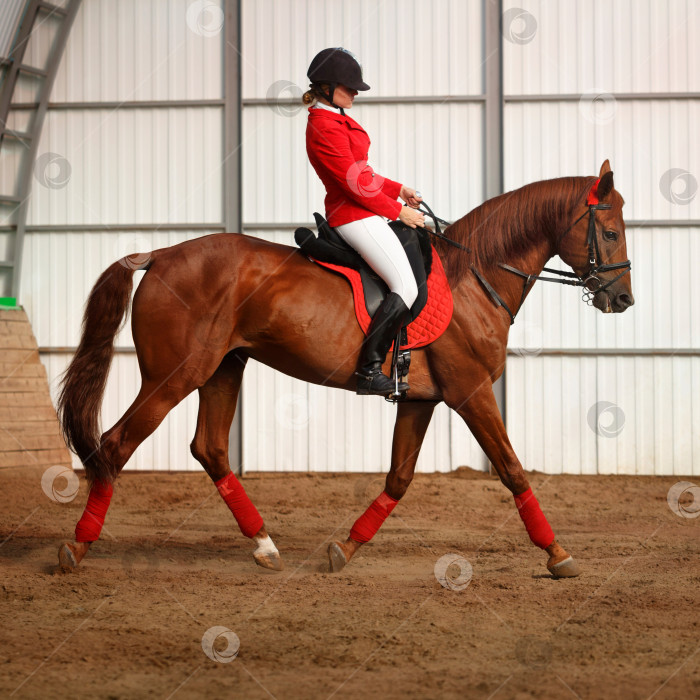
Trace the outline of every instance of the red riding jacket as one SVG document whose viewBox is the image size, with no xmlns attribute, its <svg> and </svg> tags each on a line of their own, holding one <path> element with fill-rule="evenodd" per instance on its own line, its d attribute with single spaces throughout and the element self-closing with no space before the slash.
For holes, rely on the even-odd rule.
<svg viewBox="0 0 700 700">
<path fill-rule="evenodd" d="M 374 172 L 367 162 L 370 139 L 364 129 L 351 117 L 321 108 L 310 108 L 306 134 L 307 154 L 312 165 L 325 186 L 327 193 L 325 199 L 326 218 L 332 227 L 377 215 L 393 220 L 398 218 L 402 205 L 397 201 L 402 185 Z"/>
</svg>

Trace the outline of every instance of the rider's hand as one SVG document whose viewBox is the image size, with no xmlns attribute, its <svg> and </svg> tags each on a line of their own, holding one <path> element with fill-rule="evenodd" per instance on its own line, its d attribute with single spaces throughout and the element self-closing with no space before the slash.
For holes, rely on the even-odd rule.
<svg viewBox="0 0 700 700">
<path fill-rule="evenodd" d="M 420 212 L 406 206 L 403 206 L 400 213 L 399 218 L 401 222 L 412 228 L 416 228 L 416 226 L 424 227 L 424 215 Z"/>
<path fill-rule="evenodd" d="M 402 185 L 399 197 L 409 206 L 413 208 L 418 208 L 422 200 L 422 196 L 413 189 Z"/>
</svg>

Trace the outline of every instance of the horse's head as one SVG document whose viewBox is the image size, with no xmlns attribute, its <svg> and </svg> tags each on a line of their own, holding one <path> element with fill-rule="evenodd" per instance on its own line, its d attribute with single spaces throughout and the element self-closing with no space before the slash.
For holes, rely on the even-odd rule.
<svg viewBox="0 0 700 700">
<path fill-rule="evenodd" d="M 634 303 L 626 248 L 625 225 L 622 214 L 624 200 L 615 189 L 609 161 L 605 160 L 601 167 L 598 182 L 589 193 L 586 202 L 582 202 L 574 213 L 576 223 L 565 237 L 560 238 L 558 254 L 585 282 L 585 288 L 589 291 L 593 306 L 606 313 L 623 311 Z"/>
</svg>

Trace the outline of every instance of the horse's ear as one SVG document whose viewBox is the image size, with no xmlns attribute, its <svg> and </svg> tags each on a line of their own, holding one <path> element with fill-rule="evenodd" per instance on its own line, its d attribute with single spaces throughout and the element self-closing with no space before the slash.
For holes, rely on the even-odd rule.
<svg viewBox="0 0 700 700">
<path fill-rule="evenodd" d="M 611 193 L 614 187 L 613 172 L 609 169 L 600 177 L 600 181 L 598 185 L 597 192 L 598 199 L 602 201 Z"/>
<path fill-rule="evenodd" d="M 608 159 L 606 159 L 602 165 L 600 169 L 599 176 L 599 178 L 602 178 L 606 173 L 611 171 L 611 169 L 610 164 Z"/>
</svg>

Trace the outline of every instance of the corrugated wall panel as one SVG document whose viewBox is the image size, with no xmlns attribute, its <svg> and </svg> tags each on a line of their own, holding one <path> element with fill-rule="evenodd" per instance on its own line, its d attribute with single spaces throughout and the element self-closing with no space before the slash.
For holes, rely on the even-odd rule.
<svg viewBox="0 0 700 700">
<path fill-rule="evenodd" d="M 205 10 L 190 0 L 150 0 L 146 3 L 139 0 L 86 0 L 82 4 L 72 29 L 63 60 L 52 91 L 51 102 L 71 102 L 218 99 L 222 97 L 223 76 L 221 23 L 223 19 L 220 0 L 207 1 Z"/>
<path fill-rule="evenodd" d="M 74 347 L 78 344 L 84 303 L 93 284 L 104 268 L 128 252 L 143 252 L 172 245 L 201 236 L 201 232 L 164 231 L 153 232 L 44 232 L 26 234 L 24 266 L 33 273 L 23 277 L 22 299 L 40 347 Z M 156 432 L 142 444 L 127 464 L 126 469 L 149 470 L 181 470 L 198 468 L 198 464 L 189 453 L 189 443 L 194 436 L 198 403 L 195 392 L 170 412 Z M 101 417 L 103 429 L 111 427 L 135 399 L 140 386 L 140 374 L 135 353 L 117 353 L 110 371 Z M 71 359 L 70 353 L 42 352 L 42 360 L 47 368 L 52 394 L 55 400 L 59 379 Z M 117 347 L 134 347 L 128 322 L 115 341 Z M 135 272 L 135 287 L 144 273 Z"/>
<path fill-rule="evenodd" d="M 164 247 L 199 236 L 204 232 L 168 231 L 99 231 L 99 224 L 219 222 L 222 216 L 221 154 L 222 148 L 222 112 L 220 108 L 192 109 L 181 110 L 73 110 L 48 113 L 39 151 L 29 217 L 30 225 L 63 224 L 97 224 L 95 232 L 30 233 L 26 236 L 22 299 L 41 347 L 77 345 L 84 301 L 101 270 L 127 253 Z M 220 96 L 221 57 L 220 40 L 206 42 L 215 52 L 189 52 L 195 77 L 175 78 L 174 67 L 154 52 L 154 58 L 174 76 L 167 82 L 157 73 L 141 76 L 140 86 L 158 86 L 158 90 L 125 92 L 124 86 L 134 83 L 134 73 L 119 82 L 117 66 L 130 65 L 131 44 L 123 40 L 129 33 L 124 22 L 136 21 L 127 14 L 117 13 L 115 3 L 84 3 L 77 22 L 84 33 L 72 33 L 57 82 L 77 88 L 60 95 L 55 87 L 51 100 L 152 99 L 176 99 Z M 187 448 L 196 427 L 197 398 L 193 394 L 172 411 L 154 435 L 142 444 L 125 468 L 132 469 L 198 469 Z M 115 423 L 136 397 L 141 379 L 134 354 L 117 354 L 111 369 L 101 419 L 104 429 Z M 121 41 L 114 53 L 107 43 L 95 42 L 107 18 L 118 15 Z M 43 354 L 53 391 L 71 356 L 62 354 Z M 129 324 L 115 341 L 118 346 L 132 346 Z M 76 49 L 76 39 L 103 56 L 85 56 Z M 75 80 L 76 67 L 70 63 L 77 56 L 88 78 Z M 193 34 L 189 30 L 175 51 L 185 52 Z M 168 10 L 164 2 L 153 8 L 153 21 L 158 21 L 157 11 Z M 215 84 L 218 90 L 203 94 L 199 90 Z M 103 17 L 85 17 L 86 13 L 106 11 Z M 181 23 L 179 10 L 186 11 L 182 2 L 174 23 Z M 193 44 L 205 45 L 197 34 Z M 199 62 L 202 79 L 196 77 Z"/>
<path fill-rule="evenodd" d="M 507 409 L 510 440 L 525 467 L 551 473 L 578 473 L 700 475 L 700 462 L 697 458 L 700 443 L 694 419 L 698 409 L 693 404 L 700 382 L 700 357 L 621 357 L 573 358 L 530 356 L 509 359 Z M 553 397 L 557 399 L 552 405 L 546 402 Z"/>
<path fill-rule="evenodd" d="M 26 238 L 22 297 L 41 347 L 69 347 L 77 344 L 83 304 L 96 278 L 105 267 L 126 253 L 168 246 L 205 233 L 181 231 L 99 231 L 100 224 L 148 224 L 219 223 L 222 219 L 222 185 L 223 109 L 194 107 L 186 109 L 86 110 L 49 111 L 42 136 L 30 203 L 29 225 L 96 225 L 96 231 L 29 233 Z M 215 2 L 203 14 L 188 0 L 156 0 L 146 3 L 129 0 L 84 1 L 76 18 L 51 96 L 52 102 L 218 99 L 222 97 L 223 38 Z M 147 469 L 198 469 L 187 448 L 196 426 L 196 396 L 191 396 L 169 414 L 159 429 L 137 451 L 126 468 Z M 111 426 L 134 399 L 140 383 L 135 354 L 117 354 L 111 370 L 103 407 L 103 427 Z M 36 28 L 28 47 L 26 63 L 37 63 L 48 51 L 53 31 L 51 20 Z M 71 356 L 49 353 L 42 355 L 53 388 Z M 34 101 L 39 80 L 24 78 L 16 101 Z M 28 111 L 14 111 L 9 122 L 15 128 L 26 130 Z M 115 341 L 119 346 L 132 346 L 129 325 Z M 2 164 L 4 176 L 12 165 Z"/>
<path fill-rule="evenodd" d="M 359 55 L 372 97 L 478 95 L 483 91 L 482 1 L 443 0 L 431 3 L 387 1 L 383 3 L 343 0 L 333 3 L 316 0 L 245 0 L 243 4 L 243 97 L 253 99 L 299 96 L 309 83 L 305 76 L 309 61 L 317 51 L 328 46 L 344 46 Z M 250 363 L 243 383 L 245 468 L 277 470 L 386 471 L 389 467 L 395 408 L 377 399 L 311 386 L 282 376 L 256 363 Z M 473 103 L 393 104 L 363 104 L 361 94 L 351 113 L 371 134 L 370 162 L 379 173 L 416 186 L 438 214 L 449 219 L 461 216 L 483 200 L 484 142 L 483 105 Z M 307 160 L 305 145 L 306 107 L 268 105 L 243 107 L 243 207 L 245 232 L 293 246 L 293 231 L 255 231 L 256 223 L 285 223 L 311 221 L 313 211 L 323 212 L 324 189 Z M 461 419 L 443 406 L 437 408 L 417 465 L 419 471 L 444 471 L 463 465 L 486 469 L 486 460 Z M 448 32 L 451 40 L 435 40 Z"/>
<path fill-rule="evenodd" d="M 691 418 L 700 411 L 696 390 L 699 357 L 633 355 L 574 357 L 541 356 L 542 349 L 615 349 L 623 352 L 665 349 L 696 352 L 700 344 L 699 282 L 693 271 L 700 260 L 698 228 L 681 226 L 628 228 L 626 237 L 636 304 L 623 315 L 604 315 L 580 303 L 578 290 L 539 282 L 527 299 L 510 336 L 509 347 L 520 353 L 507 359 L 507 425 L 514 446 L 527 468 L 542 468 L 549 473 L 699 474 L 698 443 Z M 616 186 L 626 200 L 624 218 L 646 221 L 700 219 L 700 198 L 696 197 L 700 167 L 700 140 L 693 126 L 700 116 L 700 103 L 691 99 L 616 99 L 611 93 L 697 91 L 700 87 L 700 55 L 693 38 L 700 26 L 700 16 L 689 2 L 580 3 L 507 2 L 504 15 L 504 74 L 506 95 L 598 94 L 599 100 L 507 102 L 505 112 L 505 189 L 513 189 L 529 182 L 565 175 L 595 175 L 605 157 L 611 160 Z M 629 31 L 611 33 L 614 26 L 630 27 Z"/>
<path fill-rule="evenodd" d="M 201 465 L 190 455 L 189 446 L 195 434 L 198 403 L 197 395 L 195 391 L 171 411 L 157 430 L 142 443 L 124 467 L 129 470 L 158 471 L 201 470 Z M 137 395 L 140 387 L 140 376 L 135 356 L 117 353 L 113 361 L 106 389 L 101 420 L 103 429 L 111 427 L 129 407 Z M 57 395 L 59 379 L 71 360 L 71 354 L 41 354 L 41 360 L 47 369 L 52 397 L 55 403 Z M 73 454 L 73 463 L 75 468 L 81 468 L 78 458 Z"/>
<path fill-rule="evenodd" d="M 438 105 L 369 105 L 353 107 L 352 114 L 367 130 L 373 140 L 370 150 L 370 162 L 377 172 L 406 183 L 415 183 L 434 210 L 444 218 L 459 218 L 483 200 L 483 109 L 480 105 L 462 104 Z M 324 188 L 306 157 L 305 136 L 307 113 L 304 108 L 291 115 L 282 115 L 267 106 L 245 108 L 243 114 L 243 200 L 246 226 L 261 222 L 288 222 L 313 221 L 312 211 L 323 211 Z"/>
<path fill-rule="evenodd" d="M 699 106 L 697 100 L 615 100 L 607 93 L 700 90 L 700 50 L 693 38 L 700 28 L 700 13 L 686 0 L 552 3 L 508 0 L 504 5 L 504 74 L 506 95 L 601 93 L 599 101 L 507 103 L 505 111 L 505 188 L 559 175 L 596 173 L 603 159 L 610 157 L 628 219 L 699 219 L 700 201 L 692 189 L 700 176 Z M 542 348 L 693 349 L 700 347 L 699 281 L 693 271 L 700 252 L 697 228 L 628 229 L 636 306 L 621 316 L 605 316 L 581 304 L 576 290 L 538 283 L 518 318 L 509 343 L 521 353 L 508 359 L 507 402 L 509 434 L 526 467 L 552 472 L 685 473 L 697 468 L 700 438 L 692 423 L 700 390 L 698 357 L 557 357 L 537 354 Z M 222 215 L 222 109 L 50 111 L 42 138 L 40 170 L 36 171 L 29 224 L 220 222 Z M 360 55 L 373 96 L 479 95 L 483 90 L 482 0 L 401 1 L 243 0 L 243 97 L 291 96 L 305 86 L 309 57 L 327 45 L 344 45 Z M 222 95 L 222 36 L 217 6 L 204 13 L 190 0 L 99 0 L 82 3 L 53 92 L 52 101 L 219 99 Z M 374 470 L 388 467 L 393 408 L 380 402 L 303 384 L 251 363 L 244 381 L 246 469 Z M 418 186 L 438 213 L 452 220 L 483 200 L 483 107 L 478 104 L 362 105 L 361 97 L 352 113 L 374 138 L 370 159 L 378 171 Z M 24 299 L 41 345 L 75 345 L 83 301 L 99 272 L 116 257 L 135 250 L 164 245 L 199 233 L 122 234 L 98 232 L 29 233 L 24 266 Z M 243 111 L 243 213 L 251 234 L 256 222 L 308 221 L 322 207 L 323 191 L 305 158 L 305 113 L 250 106 Z M 419 462 L 419 470 L 448 469 L 464 464 L 485 469 L 485 460 L 460 418 L 442 406 L 436 413 Z M 137 453 L 132 463 L 141 468 L 195 466 L 186 448 L 194 429 L 194 402 L 189 398 Z M 105 406 L 105 423 L 113 422 L 138 390 L 135 357 L 124 354 L 115 361 Z M 49 23 L 33 36 L 27 61 L 41 60 L 53 35 Z M 53 381 L 67 361 L 67 356 L 46 355 Z M 37 81 L 23 78 L 21 99 L 35 99 Z M 623 429 L 611 437 L 604 433 L 624 413 Z M 263 234 L 291 244 L 291 231 Z M 5 179 L 14 165 L 12 155 L 0 164 Z M 25 112 L 14 112 L 10 124 L 21 129 Z M 130 344 L 127 330 L 118 343 Z"/>
<path fill-rule="evenodd" d="M 29 225 L 53 224 L 134 223 L 219 223 L 222 218 L 222 110 L 218 106 L 209 108 L 49 111 L 40 143 L 29 210 Z"/>
<path fill-rule="evenodd" d="M 580 289 L 538 281 L 528 296 L 510 332 L 509 347 L 533 354 L 542 349 L 569 348 L 656 349 L 691 349 L 700 347 L 700 307 L 700 280 L 695 272 L 700 256 L 700 233 L 697 229 L 681 228 L 628 228 L 626 234 L 628 253 L 632 262 L 632 285 L 636 304 L 622 314 L 603 314 L 582 302 Z"/>
<path fill-rule="evenodd" d="M 699 278 L 692 272 L 700 259 L 700 238 L 697 230 L 683 228 L 643 229 L 627 230 L 628 247 L 633 263 L 633 287 L 636 305 L 622 315 L 603 315 L 581 303 L 575 290 L 538 283 L 530 295 L 510 334 L 509 346 L 522 356 L 509 357 L 507 366 L 508 408 L 508 432 L 515 447 L 527 447 L 520 455 L 530 468 L 542 458 L 527 442 L 528 435 L 535 440 L 548 434 L 562 454 L 581 431 L 589 439 L 585 413 L 601 400 L 615 405 L 627 416 L 624 436 L 600 434 L 598 451 L 586 455 L 601 473 L 696 473 L 700 466 L 692 417 L 700 411 L 699 395 L 691 389 L 697 385 L 698 357 L 628 357 L 590 359 L 538 357 L 540 350 L 579 347 L 696 350 L 700 345 Z M 557 432 L 558 419 L 548 418 L 550 402 L 562 395 L 564 402 L 561 409 L 567 428 Z M 584 393 L 574 377 L 593 361 L 596 367 Z M 569 325 L 570 334 L 559 332 L 560 321 L 568 316 L 588 320 Z M 565 459 L 551 468 L 569 471 L 571 462 Z M 558 371 L 558 362 L 569 363 L 570 374 Z M 583 418 L 576 425 L 565 421 L 572 414 Z M 587 324 L 593 335 L 589 339 L 579 333 Z M 617 409 L 609 407 L 605 415 L 612 419 Z M 527 411 L 523 396 L 535 410 Z M 547 295 L 552 286 L 558 293 Z M 602 324 L 606 333 L 596 332 Z"/>
<path fill-rule="evenodd" d="M 244 469 L 251 471 L 347 471 L 369 472 L 388 471 L 396 407 L 375 397 L 359 397 L 351 393 L 305 383 L 286 376 L 254 361 L 249 361 L 244 376 L 242 393 Z M 483 470 L 488 468 L 488 461 L 460 417 L 441 404 L 436 410 L 422 448 L 416 469 L 420 472 L 449 471 L 463 465 Z M 292 233 L 288 231 L 258 231 L 249 228 L 246 233 L 286 245 L 293 245 Z"/>
<path fill-rule="evenodd" d="M 242 9 L 243 51 L 243 98 L 277 97 L 282 86 L 278 81 L 287 81 L 298 88 L 287 87 L 286 96 L 292 96 L 293 90 L 306 89 L 308 82 L 306 74 L 310 60 L 318 51 L 330 46 L 343 46 L 357 55 L 362 62 L 365 80 L 371 87 L 371 96 L 473 95 L 482 93 L 482 0 L 438 0 L 428 3 L 417 0 L 386 0 L 380 3 L 372 0 L 244 0 Z"/>
<path fill-rule="evenodd" d="M 672 168 L 691 173 L 696 185 L 700 176 L 700 135 L 694 126 L 700 119 L 700 100 L 670 100 L 620 101 L 613 102 L 600 121 L 587 107 L 576 102 L 558 103 L 508 103 L 505 112 L 505 186 L 507 191 L 533 181 L 566 175 L 596 175 L 603 160 L 609 158 L 614 171 L 616 186 L 626 200 L 624 218 L 645 220 L 700 218 L 700 197 L 692 197 L 693 184 L 687 185 L 681 172 L 668 174 Z"/>
<path fill-rule="evenodd" d="M 453 411 L 442 404 L 436 410 L 436 417 L 432 421 L 442 421 L 449 427 L 450 468 L 455 469 L 461 466 L 467 466 L 473 469 L 484 471 L 489 470 L 489 461 L 462 419 Z M 433 470 L 443 470 L 441 462 L 437 461 L 438 454 L 432 464 L 436 465 Z M 443 423 L 440 423 L 439 435 L 444 435 Z"/>
<path fill-rule="evenodd" d="M 685 0 L 616 0 L 612 3 L 605 0 L 551 3 L 546 0 L 504 0 L 504 85 L 506 95 L 529 94 L 573 94 L 591 91 L 620 92 L 680 92 L 700 90 L 700 50 L 695 38 L 700 32 L 700 17 L 696 3 Z"/>
<path fill-rule="evenodd" d="M 22 159 L 26 145 L 18 140 L 5 139 L 0 150 L 0 193 L 16 196 L 18 193 L 18 181 Z M 0 211 L 0 224 L 12 221 L 14 212 L 3 206 L 3 211 Z"/>
<path fill-rule="evenodd" d="M 351 393 L 309 384 L 288 377 L 254 361 L 249 361 L 243 381 L 243 466 L 248 471 L 302 471 L 369 472 L 388 471 L 396 407 L 375 397 L 358 397 Z M 418 472 L 445 472 L 462 466 L 485 470 L 488 462 L 461 419 L 443 404 L 438 406 L 424 441 L 416 468 Z"/>
<path fill-rule="evenodd" d="M 26 0 L 6 0 L 0 7 L 0 57 L 7 57 L 12 48 L 18 27 L 26 4 Z"/>
<path fill-rule="evenodd" d="M 204 235 L 204 232 L 169 231 L 162 230 L 157 232 L 131 231 L 30 232 L 26 235 L 23 265 L 32 272 L 22 277 L 22 302 L 32 323 L 33 330 L 40 347 L 73 347 L 78 344 L 84 304 L 93 285 L 103 270 L 124 255 L 136 252 L 144 252 L 169 246 Z M 117 337 L 116 346 L 133 347 L 129 323 Z M 134 281 L 136 287 L 144 273 L 136 271 Z"/>
</svg>

